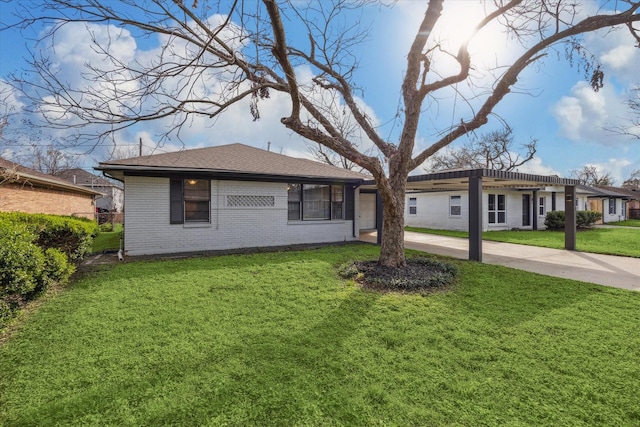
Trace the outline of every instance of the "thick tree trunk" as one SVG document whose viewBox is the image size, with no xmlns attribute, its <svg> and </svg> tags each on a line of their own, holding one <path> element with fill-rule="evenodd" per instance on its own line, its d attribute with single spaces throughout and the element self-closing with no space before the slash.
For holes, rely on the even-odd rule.
<svg viewBox="0 0 640 427">
<path fill-rule="evenodd" d="M 383 206 L 383 216 L 381 248 L 379 263 L 385 266 L 395 268 L 406 266 L 406 260 L 404 250 L 404 222 L 405 194 L 406 184 L 404 179 L 385 191 L 381 191 Z"/>
</svg>

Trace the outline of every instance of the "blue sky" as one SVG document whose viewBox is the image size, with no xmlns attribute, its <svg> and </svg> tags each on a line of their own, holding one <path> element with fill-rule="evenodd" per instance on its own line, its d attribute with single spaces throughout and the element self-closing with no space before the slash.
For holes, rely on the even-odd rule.
<svg viewBox="0 0 640 427">
<path fill-rule="evenodd" d="M 606 78 L 604 88 L 596 93 L 589 88 L 581 71 L 551 54 L 541 64 L 526 71 L 518 81 L 518 90 L 508 96 L 494 111 L 513 128 L 516 143 L 538 139 L 538 152 L 534 160 L 521 168 L 522 172 L 569 176 L 570 171 L 588 164 L 597 166 L 602 173 L 610 173 L 618 185 L 635 170 L 640 169 L 640 140 L 613 134 L 604 128 L 623 125 L 628 117 L 623 101 L 629 96 L 629 90 L 640 83 L 640 49 L 633 48 L 633 41 L 623 30 L 606 34 L 600 33 L 587 36 L 588 47 L 603 64 Z M 363 90 L 362 100 L 392 141 L 398 130 L 392 126 L 400 95 L 400 85 L 407 52 L 427 2 L 401 1 L 393 7 L 370 8 L 362 12 L 363 21 L 372 23 L 370 41 L 358 50 L 360 65 L 355 79 Z M 147 123 L 116 135 L 117 146 L 133 149 L 141 137 L 146 151 L 165 152 L 187 147 L 198 147 L 239 142 L 263 148 L 271 141 L 271 149 L 295 156 L 309 156 L 302 138 L 292 134 L 281 125 L 279 119 L 288 113 L 288 104 L 285 97 L 274 96 L 261 104 L 262 120 L 253 123 L 246 104 L 234 107 L 214 122 L 206 123 L 195 121 L 181 133 L 181 141 L 175 138 L 165 141 L 158 148 L 159 135 L 168 123 Z M 437 130 L 462 118 L 464 107 L 459 98 L 444 98 L 424 112 L 416 145 L 422 149 L 437 138 Z M 58 62 L 63 73 L 68 70 L 68 79 L 77 78 L 81 62 L 91 58 L 93 54 L 88 38 L 70 30 L 58 36 L 58 51 L 49 53 L 54 63 Z M 11 73 L 18 73 L 25 66 L 24 57 L 28 56 L 27 47 L 35 46 L 26 33 L 7 31 L 0 33 L 0 86 Z M 477 17 L 477 0 L 457 0 L 445 4 L 445 18 L 457 17 L 443 24 L 442 37 L 456 36 Z M 495 61 L 505 38 L 489 31 L 478 42 L 472 57 L 485 61 Z M 157 44 L 155 39 L 137 39 L 130 35 L 122 43 L 123 54 L 133 59 L 150 54 Z M 88 168 L 108 158 L 111 146 L 98 148 L 82 157 L 82 166 Z M 1 20 L 6 23 L 17 2 L 0 3 Z M 615 2 L 586 2 L 587 9 L 611 7 Z M 480 134 L 498 127 L 498 120 L 491 120 L 487 127 L 478 130 Z M 4 156 L 10 156 L 19 148 L 0 146 Z M 294 43 L 301 34 L 291 30 L 288 35 Z M 55 136 L 61 131 L 44 131 Z M 461 139 L 456 144 L 464 143 L 467 139 Z M 297 70 L 302 74 L 311 71 Z"/>
</svg>

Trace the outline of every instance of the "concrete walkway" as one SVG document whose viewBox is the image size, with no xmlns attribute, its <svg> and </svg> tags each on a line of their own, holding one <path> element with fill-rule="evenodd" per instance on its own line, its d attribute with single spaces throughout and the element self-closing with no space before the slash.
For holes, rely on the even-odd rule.
<svg viewBox="0 0 640 427">
<path fill-rule="evenodd" d="M 551 276 L 565 278 L 631 290 L 640 291 L 640 258 L 623 257 L 588 253 L 489 241 L 483 240 L 483 263 L 500 265 Z M 468 260 L 468 243 L 467 239 L 411 232 L 405 232 L 405 247 L 411 249 Z M 376 243 L 376 232 L 360 233 L 360 240 L 372 243 Z"/>
</svg>

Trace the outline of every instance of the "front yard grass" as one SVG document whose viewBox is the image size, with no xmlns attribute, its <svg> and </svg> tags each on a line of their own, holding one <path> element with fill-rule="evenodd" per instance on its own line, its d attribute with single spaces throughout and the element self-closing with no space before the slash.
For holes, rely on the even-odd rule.
<svg viewBox="0 0 640 427">
<path fill-rule="evenodd" d="M 590 230 L 578 231 L 576 237 L 577 251 L 633 257 L 640 257 L 640 229 L 602 228 L 595 228 Z M 564 248 L 564 232 L 519 230 L 520 231 L 493 231 L 483 232 L 483 240 L 520 244 L 560 249 Z M 468 238 L 468 233 L 463 231 L 440 230 L 412 227 L 405 227 L 406 231 L 418 232 L 464 238 Z"/>
<path fill-rule="evenodd" d="M 455 289 L 426 296 L 365 291 L 338 276 L 335 267 L 349 260 L 376 258 L 378 247 L 358 244 L 303 251 L 121 264 L 87 275 L 31 314 L 0 349 L 0 425 L 186 425 L 351 425 L 579 425 L 640 425 L 640 364 L 638 360 L 640 316 L 640 293 L 538 275 L 497 266 L 452 259 L 461 271 Z"/>
<path fill-rule="evenodd" d="M 640 227 L 640 219 L 630 219 L 621 221 L 615 222 L 606 223 L 609 225 L 616 225 L 630 227 Z"/>
</svg>

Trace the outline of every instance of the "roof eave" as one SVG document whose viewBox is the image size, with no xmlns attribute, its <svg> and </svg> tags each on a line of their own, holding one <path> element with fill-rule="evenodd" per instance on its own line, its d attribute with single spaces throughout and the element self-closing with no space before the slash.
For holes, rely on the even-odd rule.
<svg viewBox="0 0 640 427">
<path fill-rule="evenodd" d="M 266 181 L 284 181 L 301 180 L 311 182 L 315 181 L 318 182 L 325 181 L 361 184 L 365 178 L 349 177 L 308 175 L 286 174 L 270 174 L 255 172 L 213 169 L 174 167 L 176 168 L 145 166 L 117 165 L 102 164 L 93 168 L 102 172 L 115 179 L 122 181 L 125 175 L 150 175 L 161 176 L 190 174 L 201 175 L 206 175 L 227 180 L 248 180 L 255 181 L 259 180 Z"/>
</svg>

